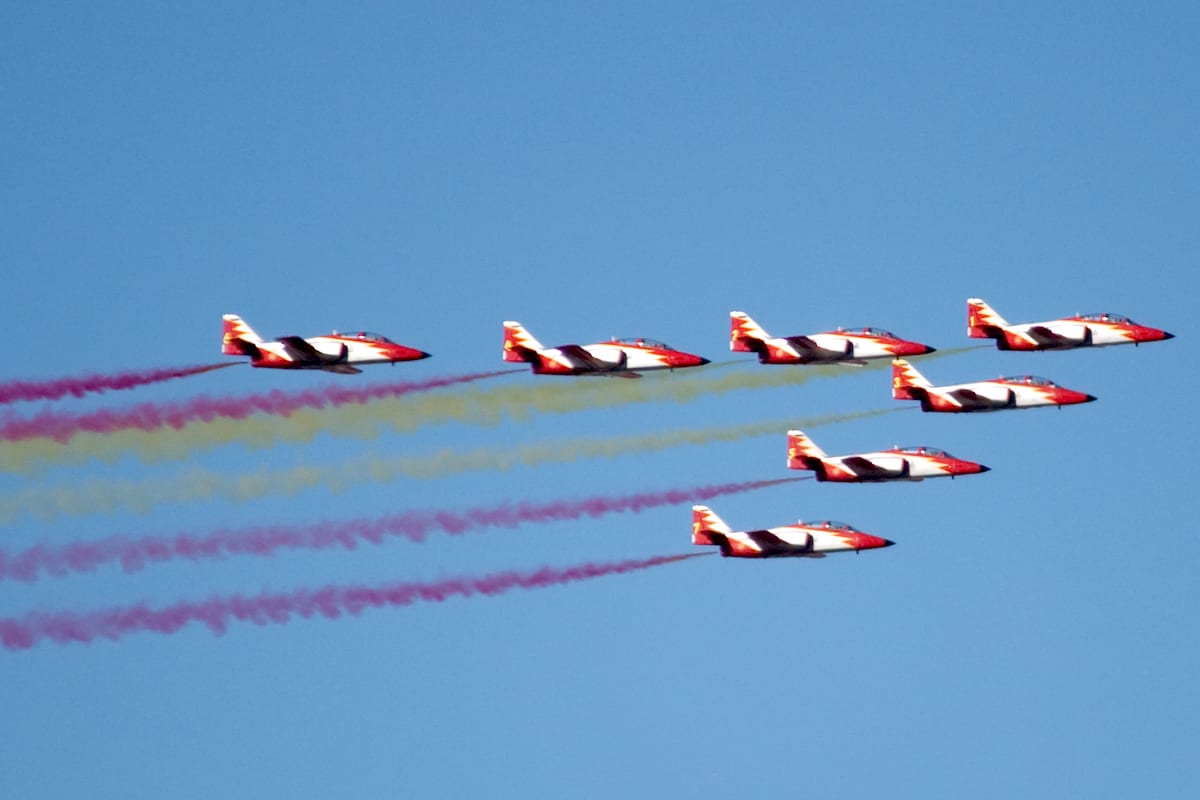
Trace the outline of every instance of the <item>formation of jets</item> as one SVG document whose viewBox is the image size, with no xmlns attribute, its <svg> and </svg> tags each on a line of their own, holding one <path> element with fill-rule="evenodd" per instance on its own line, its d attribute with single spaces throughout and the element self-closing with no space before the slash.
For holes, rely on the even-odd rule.
<svg viewBox="0 0 1200 800">
<path fill-rule="evenodd" d="M 730 311 L 730 351 L 756 353 L 760 364 L 865 364 L 868 359 L 891 358 L 893 399 L 919 401 L 924 412 L 965 413 L 1079 404 L 1096 400 L 1095 396 L 1060 386 L 1045 378 L 1023 375 L 934 387 L 906 358 L 934 352 L 934 348 L 873 327 L 845 328 L 813 334 L 772 337 L 743 311 Z M 650 338 L 625 338 L 584 345 L 567 344 L 546 348 L 517 321 L 504 321 L 503 361 L 529 364 L 534 375 L 637 377 L 644 371 L 697 367 L 710 363 L 706 358 L 676 349 Z M 223 354 L 248 357 L 254 367 L 321 370 L 341 374 L 360 373 L 356 365 L 419 360 L 430 354 L 364 331 L 309 337 L 287 336 L 266 342 L 237 315 L 224 315 Z M 834 521 L 803 522 L 764 529 L 734 531 L 706 505 L 693 506 L 692 543 L 699 546 L 717 546 L 722 556 L 746 558 L 804 557 L 817 559 L 834 552 L 857 552 L 891 546 L 894 542 Z M 1172 339 L 1174 335 L 1111 313 L 1087 314 L 1036 323 L 1010 324 L 980 298 L 968 298 L 968 337 L 994 339 L 999 350 L 1030 351 L 1135 344 Z M 954 457 L 939 448 L 919 446 L 840 456 L 828 455 L 801 430 L 788 431 L 788 469 L 812 471 L 819 482 L 854 482 L 920 481 L 929 478 L 977 474 L 989 471 L 988 466 Z"/>
</svg>

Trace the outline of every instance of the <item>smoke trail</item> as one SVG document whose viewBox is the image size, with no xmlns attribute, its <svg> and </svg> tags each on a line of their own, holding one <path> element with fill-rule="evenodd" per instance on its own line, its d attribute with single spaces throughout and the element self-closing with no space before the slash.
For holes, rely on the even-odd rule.
<svg viewBox="0 0 1200 800">
<path fill-rule="evenodd" d="M 298 392 L 275 391 L 242 397 L 212 398 L 201 396 L 183 402 L 143 403 L 128 409 L 99 411 L 85 414 L 45 412 L 29 419 L 11 419 L 0 426 L 0 440 L 12 442 L 44 437 L 64 444 L 82 432 L 110 434 L 126 430 L 153 431 L 164 428 L 179 429 L 196 422 L 207 422 L 218 419 L 241 420 L 256 414 L 288 416 L 302 409 L 320 409 L 351 404 L 358 404 L 461 384 L 512 373 L 512 369 L 352 388 L 334 386 Z"/>
<path fill-rule="evenodd" d="M 709 554 L 705 552 L 604 563 L 590 563 L 564 568 L 546 566 L 532 572 L 509 571 L 480 576 L 451 578 L 430 582 L 411 582 L 374 586 L 334 586 L 255 595 L 234 595 L 193 602 L 186 601 L 155 609 L 142 604 L 91 612 L 34 612 L 19 618 L 0 618 L 0 643 L 9 650 L 26 650 L 47 639 L 60 644 L 73 642 L 88 643 L 99 638 L 116 640 L 139 630 L 172 635 L 194 621 L 205 624 L 214 635 L 223 635 L 232 621 L 251 622 L 258 625 L 285 624 L 296 616 L 307 618 L 318 616 L 334 619 L 347 615 L 356 616 L 368 608 L 403 607 L 422 602 L 441 602 L 452 597 L 493 596 L 515 589 L 537 589 L 652 568 Z"/>
<path fill-rule="evenodd" d="M 67 446 L 44 437 L 0 444 L 0 471 L 23 472 L 41 465 L 83 463 L 93 458 L 112 460 L 129 451 L 147 463 L 184 459 L 195 453 L 238 441 L 248 447 L 269 447 L 279 443 L 305 444 L 321 434 L 370 440 L 386 430 L 405 432 L 433 424 L 452 422 L 474 425 L 495 425 L 505 420 L 528 421 L 536 414 L 559 414 L 648 402 L 689 402 L 702 396 L 739 390 L 797 386 L 812 379 L 854 375 L 888 366 L 882 359 L 865 367 L 766 367 L 721 374 L 700 367 L 698 375 L 650 374 L 640 380 L 594 378 L 536 380 L 532 385 L 514 385 L 427 396 L 419 395 L 389 398 L 368 403 L 317 408 L 299 408 L 285 417 L 276 415 L 198 419 L 179 428 L 146 430 L 126 428 L 103 434 L 78 433 Z M 963 352 L 971 348 L 946 349 L 923 357 L 923 361 Z"/>
<path fill-rule="evenodd" d="M 715 441 L 731 441 L 783 432 L 793 427 L 805 429 L 912 410 L 907 406 L 723 427 L 709 427 L 616 437 L 566 439 L 534 445 L 493 449 L 483 448 L 462 452 L 445 449 L 432 455 L 385 458 L 373 456 L 351 459 L 335 466 L 310 466 L 232 476 L 197 468 L 175 476 L 137 481 L 93 480 L 50 487 L 32 487 L 0 496 L 0 522 L 8 522 L 23 514 L 47 521 L 61 515 L 110 513 L 125 509 L 145 513 L 160 505 L 220 498 L 239 503 L 271 496 L 287 496 L 320 486 L 336 492 L 356 484 L 389 482 L 399 477 L 430 479 L 471 471 L 500 470 L 551 463 L 565 463 L 587 458 L 611 458 L 631 453 L 652 452 L 687 445 L 700 445 Z"/>
<path fill-rule="evenodd" d="M 120 563 L 127 572 L 139 570 L 150 564 L 182 559 L 193 561 L 243 555 L 268 556 L 284 549 L 353 549 L 364 543 L 380 544 L 385 538 L 404 538 L 419 543 L 435 532 L 457 535 L 488 528 L 513 528 L 525 523 L 543 523 L 626 512 L 637 513 L 662 506 L 701 501 L 809 479 L 800 477 L 721 484 L 610 497 L 600 496 L 543 503 L 526 502 L 458 511 L 415 511 L 378 518 L 295 526 L 262 526 L 239 529 L 223 529 L 204 535 L 181 533 L 169 538 L 149 537 L 131 540 L 120 535 L 96 541 L 51 545 L 39 545 L 12 556 L 0 549 L 0 580 L 11 579 L 33 581 L 44 575 L 90 572 L 105 564 Z"/>
<path fill-rule="evenodd" d="M 218 364 L 136 371 L 108 374 L 93 374 L 47 381 L 13 381 L 0 383 L 0 404 L 9 404 L 22 401 L 56 400 L 69 395 L 81 397 L 87 394 L 130 389 L 146 385 L 199 374 L 232 366 L 238 366 L 238 362 L 224 362 Z"/>
</svg>

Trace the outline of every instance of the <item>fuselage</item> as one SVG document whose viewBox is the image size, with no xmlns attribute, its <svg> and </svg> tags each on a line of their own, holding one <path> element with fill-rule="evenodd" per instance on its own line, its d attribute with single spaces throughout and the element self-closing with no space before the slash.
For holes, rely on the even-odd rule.
<svg viewBox="0 0 1200 800">
<path fill-rule="evenodd" d="M 920 343 L 901 339 L 881 329 L 864 328 L 842 330 L 813 334 L 800 337 L 781 337 L 749 342 L 744 349 L 756 352 L 762 364 L 832 364 L 840 362 L 919 355 L 934 352 L 934 348 Z"/>
<path fill-rule="evenodd" d="M 957 458 L 938 448 L 923 447 L 895 448 L 889 450 L 844 456 L 813 456 L 790 452 L 788 464 L 790 469 L 813 470 L 818 481 L 847 482 L 919 481 L 927 478 L 950 477 L 987 472 L 989 468 L 981 464 Z"/>
<path fill-rule="evenodd" d="M 602 375 L 608 372 L 635 372 L 692 367 L 710 363 L 707 359 L 686 352 L 675 350 L 652 340 L 636 339 L 578 346 L 537 350 L 532 365 L 532 371 L 538 374 L 559 375 Z M 578 354 L 579 349 L 586 353 L 586 358 L 580 358 Z"/>
<path fill-rule="evenodd" d="M 1021 351 L 1053 350 L 1135 344 L 1172 339 L 1173 335 L 1163 330 L 1138 324 L 1121 315 L 1106 313 L 1082 315 L 1036 323 L 1006 324 L 987 324 L 976 316 L 969 318 L 968 335 L 972 338 L 990 338 L 995 340 L 998 349 Z"/>
<path fill-rule="evenodd" d="M 909 390 L 921 401 L 923 411 L 959 413 L 997 411 L 1001 410 L 1078 404 L 1094 401 L 1094 396 L 1056 385 L 1052 381 L 1034 376 L 1020 376 L 977 382 Z"/>
<path fill-rule="evenodd" d="M 417 349 L 394 343 L 378 334 L 363 333 L 335 334 L 304 338 L 305 342 L 320 356 L 316 359 L 308 358 L 285 340 L 260 343 L 256 345 L 260 357 L 251 361 L 254 367 L 297 369 L 323 369 L 332 364 L 342 364 L 355 365 L 402 362 L 428 358 L 429 354 Z"/>
<path fill-rule="evenodd" d="M 858 551 L 892 546 L 892 541 L 859 531 L 846 524 L 832 521 L 814 522 L 802 522 L 792 525 L 770 528 L 762 531 L 733 532 L 726 535 L 729 547 L 721 549 L 723 555 L 733 557 L 756 558 L 819 557 L 828 553 Z M 763 543 L 768 539 L 774 539 L 778 542 Z"/>
</svg>

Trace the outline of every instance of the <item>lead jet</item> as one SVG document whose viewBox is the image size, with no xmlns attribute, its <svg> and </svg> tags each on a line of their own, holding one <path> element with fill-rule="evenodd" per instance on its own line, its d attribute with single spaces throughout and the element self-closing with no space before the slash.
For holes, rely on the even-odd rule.
<svg viewBox="0 0 1200 800">
<path fill-rule="evenodd" d="M 885 330 L 871 327 L 847 328 L 821 333 L 783 337 L 772 337 L 743 311 L 731 311 L 731 352 L 756 352 L 760 364 L 840 364 L 865 365 L 865 359 L 920 355 L 935 352 L 934 348 L 920 343 L 902 339 Z"/>
<path fill-rule="evenodd" d="M 919 400 L 923 412 L 948 412 L 953 413 L 994 411 L 1041 406 L 1059 406 L 1091 402 L 1097 399 L 1095 396 L 1058 386 L 1052 381 L 1032 375 L 1005 377 L 977 382 L 935 387 L 904 359 L 894 359 L 893 363 L 893 398 L 901 400 Z"/>
<path fill-rule="evenodd" d="M 429 358 L 429 353 L 395 343 L 380 335 L 363 331 L 343 333 L 336 332 L 316 337 L 285 336 L 269 342 L 264 340 L 237 315 L 225 314 L 223 318 L 224 331 L 222 353 L 226 355 L 249 356 L 252 367 L 320 370 L 340 374 L 354 374 L 361 373 L 356 364 L 391 363 Z"/>
<path fill-rule="evenodd" d="M 734 531 L 707 506 L 695 505 L 693 509 L 692 541 L 693 545 L 716 545 L 724 557 L 760 558 L 791 557 L 824 558 L 826 553 L 868 550 L 892 546 L 893 541 L 861 532 L 846 524 L 827 520 L 823 521 L 805 522 L 767 529 L 747 531 Z"/>
<path fill-rule="evenodd" d="M 547 349 L 518 322 L 504 321 L 503 359 L 508 362 L 530 363 L 533 374 L 562 375 L 599 375 L 639 379 L 641 371 L 694 367 L 710 363 L 708 359 L 671 348 L 663 342 L 645 338 L 615 338 L 603 343 L 583 345 L 571 344 Z"/>
<path fill-rule="evenodd" d="M 994 339 L 998 350 L 1031 351 L 1125 344 L 1168 340 L 1174 338 L 1173 334 L 1158 329 L 1140 325 L 1121 315 L 1109 313 L 1086 314 L 1038 323 L 1010 324 L 984 301 L 978 298 L 968 298 L 968 337 Z"/>
<path fill-rule="evenodd" d="M 813 470 L 818 481 L 849 482 L 919 481 L 927 478 L 976 474 L 991 471 L 988 466 L 956 458 L 942 450 L 925 446 L 905 448 L 896 447 L 889 450 L 844 456 L 829 456 L 801 430 L 790 430 L 788 434 L 788 469 Z"/>
</svg>

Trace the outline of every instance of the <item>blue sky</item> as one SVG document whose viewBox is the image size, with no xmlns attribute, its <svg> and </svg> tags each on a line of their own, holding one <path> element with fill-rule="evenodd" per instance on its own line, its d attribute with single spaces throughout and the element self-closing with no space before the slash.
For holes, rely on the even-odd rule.
<svg viewBox="0 0 1200 800">
<path fill-rule="evenodd" d="M 238 312 L 267 337 L 366 327 L 435 356 L 349 378 L 234 368 L 131 392 L 54 404 L 60 410 L 433 377 L 500 367 L 501 320 L 517 318 L 548 345 L 641 334 L 726 362 L 729 309 L 741 308 L 779 335 L 869 324 L 945 349 L 965 346 L 965 298 L 981 295 L 1014 323 L 1104 309 L 1177 334 L 1168 344 L 1039 355 L 974 349 L 920 365 L 935 383 L 1034 372 L 1101 398 L 1086 407 L 958 417 L 903 411 L 810 431 L 829 453 L 925 443 L 993 467 L 987 475 L 899 486 L 788 485 L 710 502 L 734 526 L 758 527 L 833 517 L 898 542 L 889 550 L 810 561 L 748 562 L 711 558 L 563 587 L 276 626 L 235 625 L 221 638 L 196 625 L 176 634 L 0 653 L 0 772 L 12 797 L 189 797 L 754 795 L 991 797 L 1180 796 L 1194 793 L 1197 544 L 1191 498 L 1197 380 L 1189 365 L 1198 253 L 1196 9 L 1191 6 L 780 4 L 284 4 L 178 6 L 7 5 L 0 13 L 1 256 L 6 269 L 7 380 L 219 361 L 220 314 Z M 308 552 L 0 584 L 0 616 L 338 583 L 378 583 L 688 552 L 687 504 L 642 513 L 335 552 Z M 573 463 L 361 485 L 236 504 L 218 500 L 5 525 L 3 547 L 363 516 L 786 477 L 784 427 L 776 435 Z M 151 465 L 132 457 L 0 478 L 0 495 L 109 477 L 140 481 L 201 467 L 231 474 L 384 457 L 790 419 L 893 407 L 885 371 L 850 370 L 800 385 L 477 425 L 456 423 L 348 440 L 321 433 L 306 445 L 226 446 Z M 516 373 L 494 386 L 553 380 Z"/>
</svg>

